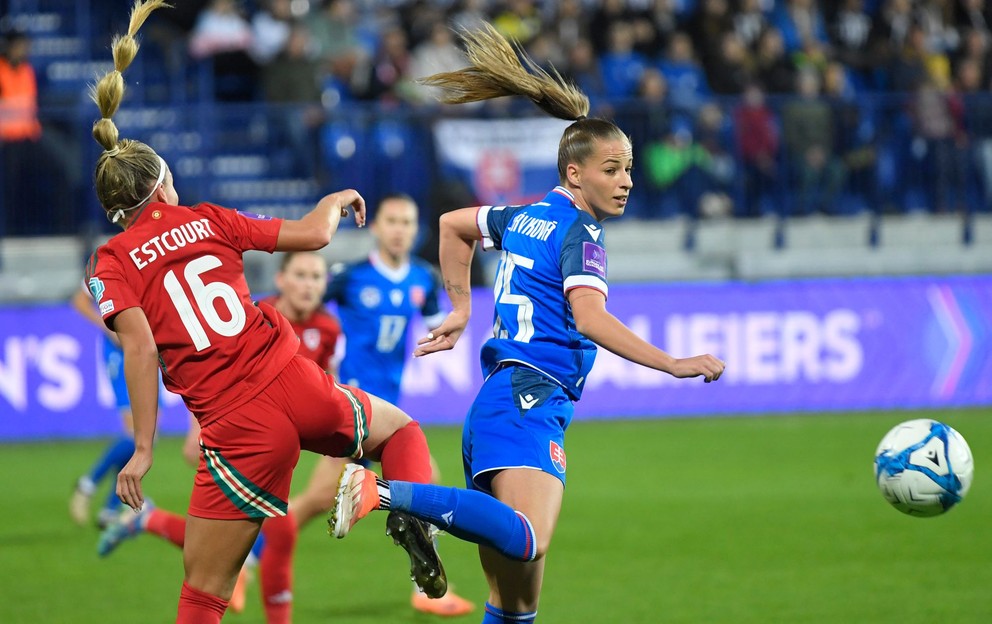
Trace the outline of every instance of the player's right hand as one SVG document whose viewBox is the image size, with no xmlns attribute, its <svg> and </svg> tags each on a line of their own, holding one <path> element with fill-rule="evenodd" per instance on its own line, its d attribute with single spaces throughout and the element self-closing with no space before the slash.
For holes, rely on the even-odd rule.
<svg viewBox="0 0 992 624">
<path fill-rule="evenodd" d="M 428 354 L 452 349 L 466 328 L 469 318 L 468 313 L 456 310 L 449 313 L 442 324 L 433 330 L 425 337 L 418 340 L 418 346 L 413 355 L 419 357 Z"/>
<path fill-rule="evenodd" d="M 366 222 L 366 206 L 364 198 L 354 189 L 346 189 L 336 193 L 341 206 L 341 218 L 347 217 L 349 213 L 349 207 L 353 208 L 356 225 L 362 228 Z"/>
<path fill-rule="evenodd" d="M 676 359 L 671 371 L 669 371 L 671 375 L 677 378 L 687 378 L 703 376 L 706 383 L 710 383 L 719 379 L 725 368 L 725 362 L 709 354 L 686 358 Z"/>
<path fill-rule="evenodd" d="M 152 450 L 136 450 L 131 458 L 118 475 L 116 491 L 118 498 L 136 512 L 140 511 L 144 502 L 141 486 L 141 481 L 152 465 Z"/>
</svg>

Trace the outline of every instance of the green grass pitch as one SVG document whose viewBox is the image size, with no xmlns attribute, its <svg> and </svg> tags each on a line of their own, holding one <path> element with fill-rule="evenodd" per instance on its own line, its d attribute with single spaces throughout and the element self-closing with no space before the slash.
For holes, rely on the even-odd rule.
<svg viewBox="0 0 992 624">
<path fill-rule="evenodd" d="M 569 487 L 548 563 L 539 619 L 543 624 L 571 623 L 772 624 L 992 623 L 992 476 L 992 409 L 943 412 L 900 412 L 574 423 L 567 440 Z M 141 536 L 102 561 L 96 557 L 96 529 L 73 526 L 66 513 L 72 480 L 90 465 L 102 445 L 101 441 L 4 445 L 0 449 L 0 463 L 7 503 L 0 518 L 1 621 L 7 623 L 173 622 L 183 568 L 179 551 L 153 536 Z M 410 610 L 405 554 L 383 534 L 384 514 L 363 521 L 346 540 L 331 540 L 317 521 L 301 533 L 295 567 L 295 621 L 367 624 L 441 621 Z M 896 423 L 914 417 L 937 417 L 958 429 L 970 443 L 978 465 L 972 489 L 964 503 L 944 516 L 923 520 L 902 515 L 883 501 L 872 480 L 871 462 L 876 443 Z M 144 487 L 159 506 L 184 511 L 193 472 L 181 462 L 178 439 L 162 439 Z M 457 591 L 481 605 L 487 594 L 474 547 L 445 535 L 440 542 L 449 576 Z M 429 428 L 427 432 L 447 484 L 461 485 L 459 429 Z M 254 624 L 263 622 L 256 581 L 249 589 L 247 610 L 224 621 Z M 303 486 L 314 458 L 304 454 L 294 487 Z M 480 610 L 450 622 L 479 622 Z"/>
</svg>

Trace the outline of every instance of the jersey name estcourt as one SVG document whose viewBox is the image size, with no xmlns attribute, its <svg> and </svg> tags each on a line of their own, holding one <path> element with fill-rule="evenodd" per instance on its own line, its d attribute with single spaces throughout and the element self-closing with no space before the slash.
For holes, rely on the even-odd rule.
<svg viewBox="0 0 992 624">
<path fill-rule="evenodd" d="M 520 214 L 513 218 L 507 230 L 545 242 L 555 229 L 558 223 L 557 221 L 550 221 L 529 216 L 524 214 Z"/>
<path fill-rule="evenodd" d="M 140 246 L 133 249 L 128 253 L 139 270 L 166 254 L 215 235 L 208 220 L 204 218 L 186 223 L 166 231 L 150 239 Z"/>
</svg>

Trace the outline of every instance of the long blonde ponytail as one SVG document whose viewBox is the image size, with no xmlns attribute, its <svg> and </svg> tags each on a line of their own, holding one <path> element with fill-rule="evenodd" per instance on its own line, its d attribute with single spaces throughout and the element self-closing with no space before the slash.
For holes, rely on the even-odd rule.
<svg viewBox="0 0 992 624">
<path fill-rule="evenodd" d="M 439 73 L 418 80 L 423 85 L 440 88 L 439 101 L 449 104 L 467 103 L 514 95 L 527 97 L 546 113 L 560 119 L 576 121 L 564 131 L 559 145 L 558 158 L 559 179 L 564 180 L 567 164 L 584 161 L 592 152 L 596 140 L 619 138 L 629 139 L 616 125 L 607 120 L 587 118 L 590 108 L 589 99 L 575 85 L 568 82 L 553 68 L 550 73 L 542 68 L 522 50 L 519 44 L 511 43 L 490 24 L 485 23 L 480 30 L 460 33 L 471 65 L 456 71 Z"/>
<path fill-rule="evenodd" d="M 128 30 L 125 34 L 115 36 L 112 42 L 113 70 L 109 71 L 91 87 L 90 96 L 99 108 L 101 118 L 94 123 L 92 130 L 93 138 L 105 149 L 97 161 L 95 173 L 95 185 L 98 198 L 108 213 L 135 208 L 135 204 L 149 192 L 149 187 L 158 177 L 162 171 L 162 164 L 154 150 L 139 141 L 119 138 L 119 132 L 112 118 L 117 111 L 124 97 L 125 85 L 122 75 L 135 58 L 140 46 L 136 38 L 138 31 L 152 12 L 159 8 L 172 7 L 163 0 L 135 0 L 131 12 Z"/>
</svg>

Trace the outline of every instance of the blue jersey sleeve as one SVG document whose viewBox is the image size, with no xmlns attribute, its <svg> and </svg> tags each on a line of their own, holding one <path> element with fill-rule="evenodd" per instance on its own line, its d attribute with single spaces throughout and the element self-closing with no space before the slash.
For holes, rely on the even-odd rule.
<svg viewBox="0 0 992 624">
<path fill-rule="evenodd" d="M 516 213 L 527 206 L 481 206 L 477 214 L 477 222 L 482 238 L 484 250 L 494 249 L 502 250 L 503 235 Z"/>
<path fill-rule="evenodd" d="M 586 287 L 593 288 L 608 296 L 607 268 L 607 256 L 605 246 L 605 233 L 601 225 L 590 217 L 577 219 L 568 229 L 563 239 L 560 256 L 560 266 L 563 279 L 563 288 L 565 293 L 575 288 Z"/>
</svg>

